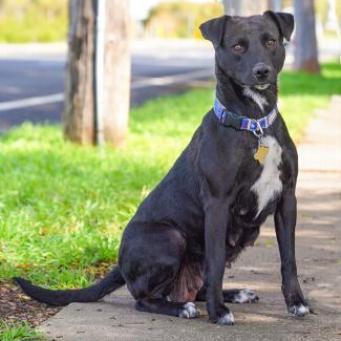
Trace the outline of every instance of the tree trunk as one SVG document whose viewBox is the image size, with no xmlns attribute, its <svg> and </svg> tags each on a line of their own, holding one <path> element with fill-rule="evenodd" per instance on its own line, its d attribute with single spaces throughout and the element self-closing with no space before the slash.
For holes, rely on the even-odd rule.
<svg viewBox="0 0 341 341">
<path fill-rule="evenodd" d="M 267 5 L 268 9 L 269 9 L 276 12 L 280 12 L 282 8 L 282 0 L 269 0 L 267 1 L 268 3 Z"/>
<path fill-rule="evenodd" d="M 94 36 L 95 14 L 95 1 L 89 0 L 73 0 L 69 2 L 69 24 L 68 56 L 67 69 L 65 83 L 65 107 L 63 116 L 64 128 L 64 135 L 69 140 L 83 144 L 90 144 L 95 142 L 95 124 L 94 113 L 95 109 L 94 92 Z"/>
<path fill-rule="evenodd" d="M 224 9 L 224 13 L 227 15 L 231 15 L 231 16 L 235 15 L 239 16 L 242 15 L 241 12 L 241 7 L 243 0 L 223 0 Z"/>
<path fill-rule="evenodd" d="M 104 52 L 104 74 L 102 75 L 103 83 L 100 115 L 96 114 L 96 91 L 95 87 L 96 77 L 101 70 L 96 70 L 96 35 L 96 24 L 97 2 L 103 0 L 70 0 L 69 5 L 69 14 L 70 18 L 68 59 L 65 86 L 65 107 L 63 117 L 65 138 L 81 144 L 95 144 L 98 140 L 98 134 L 102 134 L 104 142 L 117 146 L 123 144 L 127 132 L 129 105 L 130 79 L 129 32 L 128 1 L 114 0 L 107 0 L 105 11 Z M 103 122 L 98 122 L 99 117 Z M 101 126 L 101 131 L 97 128 Z"/>
<path fill-rule="evenodd" d="M 294 67 L 296 70 L 305 71 L 311 73 L 320 73 L 320 66 L 318 60 L 317 42 L 316 35 L 315 21 L 314 0 L 295 0 L 294 5 L 295 12 L 296 32 L 295 36 Z"/>
<path fill-rule="evenodd" d="M 224 9 L 224 13 L 228 15 L 245 16 L 256 15 L 261 14 L 266 10 L 268 9 L 268 1 L 266 0 L 248 1 L 250 0 L 223 0 Z"/>
<path fill-rule="evenodd" d="M 129 0 L 106 0 L 106 27 L 104 69 L 105 67 L 104 84 L 104 105 L 104 119 L 103 123 L 104 131 L 104 140 L 108 143 L 116 146 L 124 144 L 127 132 L 128 124 L 130 96 L 130 62 L 129 39 L 130 32 L 129 11 Z"/>
</svg>

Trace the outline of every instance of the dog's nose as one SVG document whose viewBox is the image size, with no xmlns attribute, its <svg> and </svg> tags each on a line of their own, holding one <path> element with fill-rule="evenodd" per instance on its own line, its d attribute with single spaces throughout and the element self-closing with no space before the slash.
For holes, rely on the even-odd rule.
<svg viewBox="0 0 341 341">
<path fill-rule="evenodd" d="M 271 73 L 271 67 L 263 63 L 257 63 L 253 68 L 253 74 L 257 81 L 264 81 L 268 79 Z"/>
</svg>

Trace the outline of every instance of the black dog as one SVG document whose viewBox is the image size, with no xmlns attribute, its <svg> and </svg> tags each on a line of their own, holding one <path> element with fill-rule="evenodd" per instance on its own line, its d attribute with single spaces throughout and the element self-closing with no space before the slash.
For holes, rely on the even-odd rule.
<svg viewBox="0 0 341 341">
<path fill-rule="evenodd" d="M 289 40 L 294 27 L 293 15 L 268 11 L 261 15 L 244 18 L 225 16 L 211 20 L 201 25 L 200 29 L 204 37 L 212 42 L 215 49 L 217 86 L 215 108 L 208 112 L 187 147 L 161 182 L 142 203 L 124 232 L 119 255 L 119 265 L 100 282 L 88 288 L 77 290 L 53 291 L 34 286 L 21 278 L 15 279 L 27 294 L 40 301 L 55 305 L 65 305 L 71 302 L 86 302 L 95 301 L 125 284 L 135 299 L 138 310 L 189 318 L 196 317 L 199 313 L 192 301 L 206 300 L 209 319 L 213 322 L 221 324 L 234 324 L 234 317 L 224 302 L 236 302 L 255 301 L 259 298 L 247 289 L 221 290 L 225 265 L 231 263 L 245 247 L 254 243 L 267 216 L 274 213 L 276 231 L 281 259 L 282 289 L 289 312 L 297 316 L 302 316 L 310 312 L 298 283 L 295 255 L 296 200 L 295 189 L 298 170 L 296 150 L 281 116 L 277 110 L 277 76 L 283 66 L 285 55 L 283 39 Z"/>
</svg>

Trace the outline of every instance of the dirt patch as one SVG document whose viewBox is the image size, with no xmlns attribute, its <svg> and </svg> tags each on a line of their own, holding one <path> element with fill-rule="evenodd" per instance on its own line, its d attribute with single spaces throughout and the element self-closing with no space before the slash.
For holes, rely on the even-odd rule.
<svg viewBox="0 0 341 341">
<path fill-rule="evenodd" d="M 23 294 L 21 290 L 10 282 L 0 282 L 0 320 L 11 323 L 21 321 L 25 321 L 29 323 L 33 326 L 37 326 L 38 325 L 61 310 L 61 308 L 50 307 L 44 304 L 34 301 L 27 296 Z"/>
</svg>

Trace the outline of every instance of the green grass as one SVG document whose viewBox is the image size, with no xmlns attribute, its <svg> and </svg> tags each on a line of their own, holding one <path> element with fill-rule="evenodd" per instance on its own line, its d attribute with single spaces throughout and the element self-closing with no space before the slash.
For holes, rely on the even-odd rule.
<svg viewBox="0 0 341 341">
<path fill-rule="evenodd" d="M 47 339 L 40 333 L 32 329 L 32 328 L 29 324 L 25 323 L 20 323 L 10 324 L 0 321 L 0 340 L 3 341 L 42 341 Z"/>
<path fill-rule="evenodd" d="M 307 122 L 313 111 L 317 108 L 321 108 L 327 105 L 332 94 L 341 94 L 341 65 L 338 63 L 329 63 L 322 65 L 321 75 L 313 75 L 301 73 L 289 72 L 283 72 L 280 81 L 280 109 L 286 121 L 291 134 L 298 141 L 305 127 Z"/>
<path fill-rule="evenodd" d="M 130 135 L 125 149 L 115 150 L 108 148 L 101 150 L 91 147 L 80 147 L 63 141 L 59 126 L 44 126 L 34 127 L 27 124 L 0 137 L 0 280 L 7 280 L 17 275 L 28 277 L 38 284 L 56 288 L 81 287 L 92 281 L 97 267 L 103 263 L 116 261 L 121 233 L 139 203 L 161 178 L 190 139 L 193 132 L 200 122 L 204 113 L 212 107 L 213 89 L 198 89 L 179 96 L 161 97 L 131 111 Z M 281 109 L 295 139 L 299 138 L 314 109 L 326 106 L 331 94 L 341 94 L 341 67 L 335 64 L 324 65 L 322 76 L 315 76 L 285 72 L 281 78 Z"/>
</svg>

